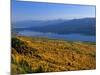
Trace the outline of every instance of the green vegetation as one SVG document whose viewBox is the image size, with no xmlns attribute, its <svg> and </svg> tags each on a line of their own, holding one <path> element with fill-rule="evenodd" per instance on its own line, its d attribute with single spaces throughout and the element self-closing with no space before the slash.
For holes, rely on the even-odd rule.
<svg viewBox="0 0 100 75">
<path fill-rule="evenodd" d="M 95 69 L 96 67 L 96 47 L 95 43 L 85 42 L 75 42 L 69 41 L 59 40 L 44 38 L 29 37 L 19 36 L 15 36 L 17 37 L 12 37 L 12 49 L 11 60 L 12 58 L 11 65 L 12 73 L 13 75 L 16 74 L 34 73 L 51 72 L 68 71 L 80 70 L 84 70 Z"/>
</svg>

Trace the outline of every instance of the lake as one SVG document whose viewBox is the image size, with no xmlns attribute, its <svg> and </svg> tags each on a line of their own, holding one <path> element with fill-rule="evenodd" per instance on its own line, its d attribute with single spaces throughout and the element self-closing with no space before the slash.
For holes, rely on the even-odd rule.
<svg viewBox="0 0 100 75">
<path fill-rule="evenodd" d="M 95 42 L 96 41 L 96 37 L 94 36 L 88 35 L 76 34 L 78 33 L 70 34 L 62 34 L 48 33 L 38 32 L 26 30 L 22 31 L 19 31 L 19 34 L 26 36 L 31 36 L 44 37 L 57 39 L 61 39 L 75 41 L 84 41 Z"/>
</svg>

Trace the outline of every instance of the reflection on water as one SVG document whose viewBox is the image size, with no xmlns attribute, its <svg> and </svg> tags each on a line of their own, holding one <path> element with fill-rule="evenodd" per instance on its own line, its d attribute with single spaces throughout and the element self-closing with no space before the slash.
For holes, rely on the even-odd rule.
<svg viewBox="0 0 100 75">
<path fill-rule="evenodd" d="M 45 37 L 58 39 L 62 39 L 76 41 L 86 41 L 95 42 L 96 41 L 96 37 L 94 36 L 88 36 L 80 34 L 61 34 L 49 33 L 45 33 L 32 31 L 28 31 L 24 30 L 25 31 L 20 31 L 19 34 L 26 36 L 32 36 Z"/>
</svg>

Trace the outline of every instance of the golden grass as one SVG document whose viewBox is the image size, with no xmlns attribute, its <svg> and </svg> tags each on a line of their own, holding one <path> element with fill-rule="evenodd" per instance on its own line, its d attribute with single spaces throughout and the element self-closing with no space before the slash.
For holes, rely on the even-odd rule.
<svg viewBox="0 0 100 75">
<path fill-rule="evenodd" d="M 11 53 L 12 61 L 11 67 L 12 71 L 12 74 L 16 74 L 33 73 L 52 72 L 67 71 L 82 70 L 86 70 L 95 69 L 96 67 L 96 50 L 95 43 L 79 42 L 75 42 L 60 40 L 53 39 L 41 38 L 29 37 L 17 36 L 12 38 L 12 55 Z"/>
</svg>

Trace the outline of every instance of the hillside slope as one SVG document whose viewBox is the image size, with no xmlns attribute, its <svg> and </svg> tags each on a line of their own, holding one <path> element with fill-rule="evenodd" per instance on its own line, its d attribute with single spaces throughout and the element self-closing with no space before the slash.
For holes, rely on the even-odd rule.
<svg viewBox="0 0 100 75">
<path fill-rule="evenodd" d="M 95 69 L 96 67 L 96 52 L 95 43 L 83 42 L 76 42 L 68 41 L 53 39 L 44 38 L 28 37 L 19 36 L 15 37 L 12 37 L 12 49 L 11 60 L 12 58 L 11 64 L 12 62 L 11 66 L 12 74 L 16 74 L 33 73 L 50 72 L 67 71 L 82 70 Z"/>
</svg>

